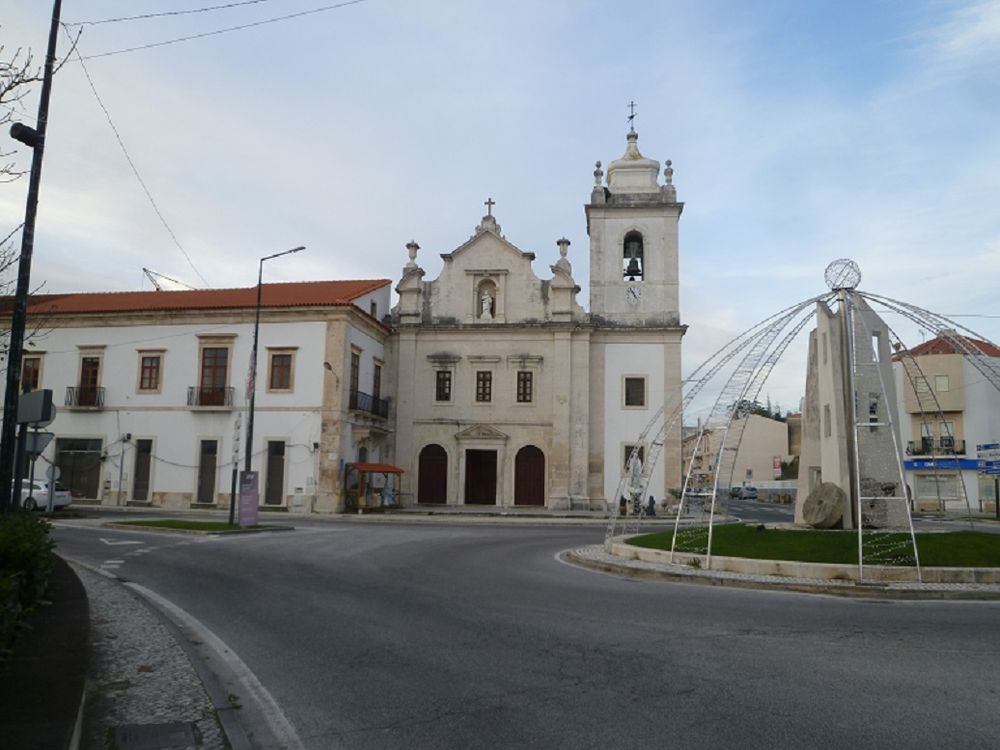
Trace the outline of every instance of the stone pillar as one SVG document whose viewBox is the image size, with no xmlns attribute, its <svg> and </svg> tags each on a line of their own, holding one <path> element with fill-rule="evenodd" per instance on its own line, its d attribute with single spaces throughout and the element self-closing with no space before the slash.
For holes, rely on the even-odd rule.
<svg viewBox="0 0 1000 750">
<path fill-rule="evenodd" d="M 569 463 L 569 497 L 570 509 L 590 510 L 588 478 L 590 436 L 589 431 L 590 396 L 590 342 L 589 333 L 582 332 L 573 335 L 571 340 L 572 352 L 572 370 L 574 377 L 571 388 Z"/>
<path fill-rule="evenodd" d="M 426 369 L 426 362 L 417 364 L 417 334 L 412 328 L 400 328 L 395 336 L 391 366 L 396 390 L 395 411 L 395 449 L 394 453 L 396 464 L 406 472 L 402 475 L 399 495 L 401 504 L 405 506 L 415 505 L 416 499 L 418 460 L 414 420 L 417 398 L 416 388 L 417 384 L 416 369 Z M 423 394 L 425 400 L 433 399 L 433 393 Z"/>
<path fill-rule="evenodd" d="M 551 509 L 568 509 L 570 505 L 570 480 L 572 445 L 572 396 L 574 388 L 573 368 L 572 333 L 568 331 L 558 331 L 553 334 L 552 357 L 546 357 L 547 364 L 551 361 L 552 403 L 552 440 L 549 473 L 549 488 L 547 506 Z"/>
<path fill-rule="evenodd" d="M 327 321 L 325 340 L 324 361 L 330 363 L 332 371 L 325 371 L 321 412 L 319 474 L 315 511 L 333 513 L 343 509 L 343 495 L 341 466 L 343 458 L 343 434 L 345 427 L 344 393 L 348 386 L 347 379 L 349 375 L 345 370 L 347 359 L 347 323 L 344 317 L 339 315 Z"/>
</svg>

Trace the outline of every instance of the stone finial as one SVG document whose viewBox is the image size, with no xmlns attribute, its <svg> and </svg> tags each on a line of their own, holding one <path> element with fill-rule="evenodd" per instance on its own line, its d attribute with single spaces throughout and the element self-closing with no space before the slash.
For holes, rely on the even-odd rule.
<svg viewBox="0 0 1000 750">
<path fill-rule="evenodd" d="M 556 241 L 556 243 L 559 248 L 561 258 L 565 259 L 567 257 L 568 249 L 571 243 L 567 238 L 563 237 Z"/>
<path fill-rule="evenodd" d="M 416 261 L 417 251 L 419 250 L 419 246 L 415 240 L 411 240 L 406 246 L 409 256 L 409 262 L 406 264 L 405 269 L 409 270 L 417 267 Z"/>
<path fill-rule="evenodd" d="M 480 224 L 476 228 L 476 235 L 486 231 L 489 231 L 499 236 L 502 236 L 500 226 L 496 220 L 496 216 L 488 215 L 482 217 Z"/>
<path fill-rule="evenodd" d="M 572 276 L 572 267 L 567 257 L 568 249 L 571 243 L 567 238 L 563 237 L 556 241 L 561 256 L 551 268 L 553 272 L 562 272 L 569 276 Z"/>
<path fill-rule="evenodd" d="M 627 132 L 627 142 L 626 151 L 622 158 L 626 160 L 639 160 L 644 158 L 637 147 L 638 133 L 634 129 Z"/>
<path fill-rule="evenodd" d="M 600 187 L 604 173 L 602 169 L 602 164 L 600 160 L 595 162 L 594 178 L 595 182 L 595 187 Z"/>
<path fill-rule="evenodd" d="M 676 188 L 673 183 L 673 174 L 674 172 L 671 160 L 666 160 L 664 171 L 664 184 L 661 189 L 668 200 L 676 202 L 677 198 L 677 193 Z"/>
</svg>

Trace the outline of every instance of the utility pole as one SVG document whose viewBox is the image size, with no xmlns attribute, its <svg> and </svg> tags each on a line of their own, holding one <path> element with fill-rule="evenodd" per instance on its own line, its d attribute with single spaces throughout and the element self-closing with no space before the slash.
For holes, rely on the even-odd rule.
<svg viewBox="0 0 1000 750">
<path fill-rule="evenodd" d="M 12 506 L 12 483 L 14 479 L 15 433 L 28 294 L 30 286 L 30 273 L 42 162 L 62 0 L 54 0 L 41 92 L 35 129 L 16 122 L 10 128 L 11 137 L 33 148 L 33 154 L 22 234 L 22 241 L 7 360 L 7 372 L 2 425 L 0 429 L 0 512 L 7 512 Z"/>
</svg>

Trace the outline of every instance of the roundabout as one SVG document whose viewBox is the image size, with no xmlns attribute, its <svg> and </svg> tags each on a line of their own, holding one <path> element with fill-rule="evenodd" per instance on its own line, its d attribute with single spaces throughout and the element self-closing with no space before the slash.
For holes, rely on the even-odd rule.
<svg viewBox="0 0 1000 750">
<path fill-rule="evenodd" d="M 859 578 L 857 563 L 812 562 L 713 555 L 709 564 L 705 555 L 643 547 L 627 542 L 635 536 L 618 536 L 602 544 L 580 547 L 564 552 L 559 559 L 579 566 L 621 576 L 715 586 L 788 591 L 849 597 L 900 599 L 932 599 L 1000 600 L 1000 567 L 949 567 L 923 566 L 920 582 L 913 579 L 913 566 L 891 565 L 865 567 L 865 578 Z"/>
</svg>

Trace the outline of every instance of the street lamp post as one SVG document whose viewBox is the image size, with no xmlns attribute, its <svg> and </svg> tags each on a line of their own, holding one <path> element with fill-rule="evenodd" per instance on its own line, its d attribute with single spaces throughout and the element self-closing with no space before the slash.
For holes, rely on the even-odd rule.
<svg viewBox="0 0 1000 750">
<path fill-rule="evenodd" d="M 18 451 L 15 446 L 16 416 L 20 387 L 20 380 L 34 238 L 44 148 L 61 10 L 61 0 L 54 0 L 43 78 L 35 129 L 15 122 L 10 129 L 10 135 L 31 148 L 33 152 L 28 188 L 16 287 L 7 352 L 6 392 L 4 397 L 2 421 L 0 425 L 0 514 L 17 508 L 20 502 L 20 479 L 22 475 L 22 463 L 16 459 Z"/>
<path fill-rule="evenodd" d="M 305 250 L 305 246 L 299 246 L 288 250 L 260 258 L 257 289 L 256 310 L 252 350 L 250 388 L 245 453 L 245 472 L 251 471 L 253 430 L 254 425 L 256 381 L 259 331 L 262 293 L 262 273 L 264 261 Z"/>
</svg>

